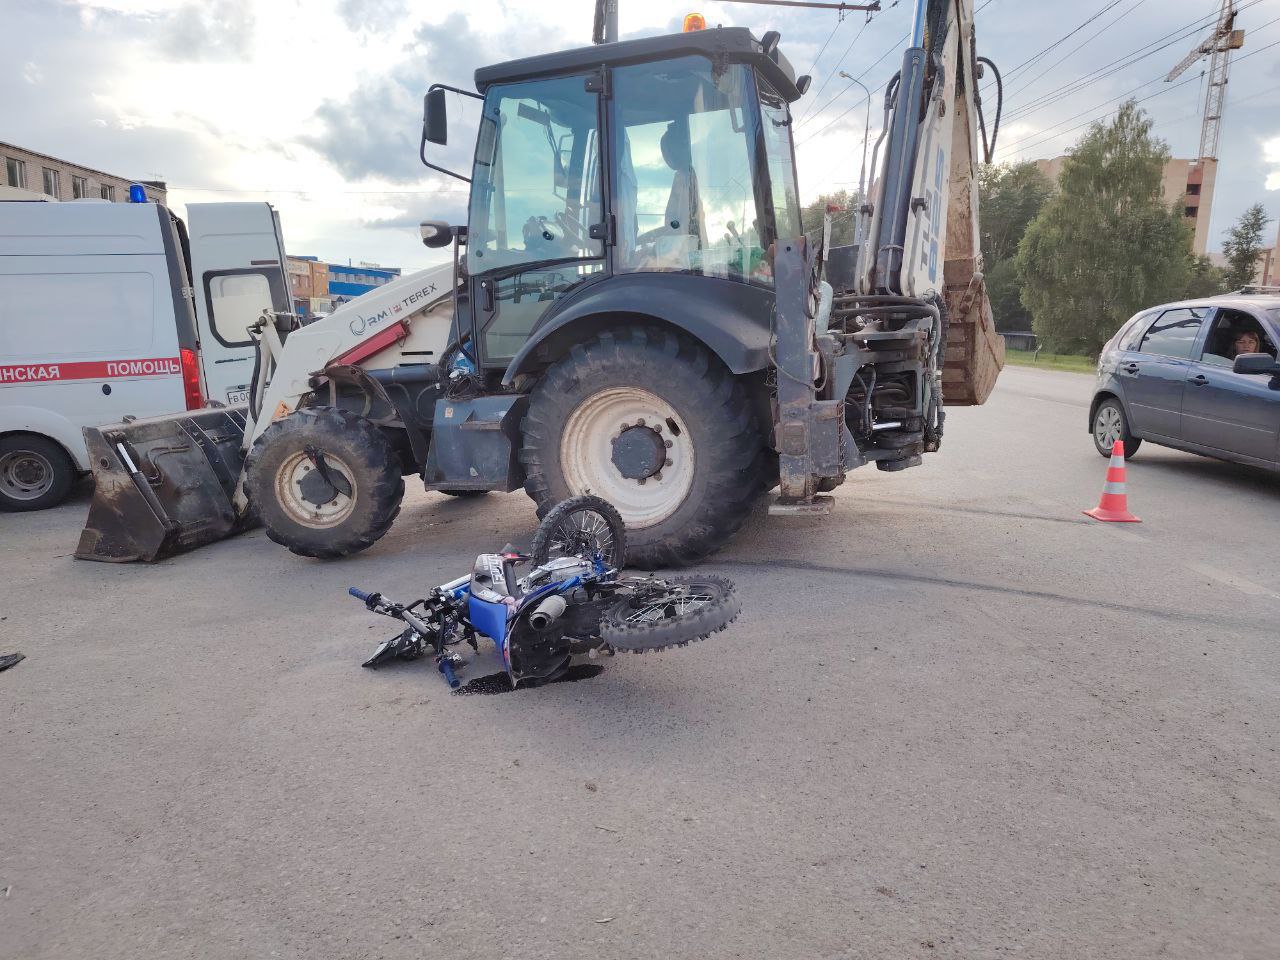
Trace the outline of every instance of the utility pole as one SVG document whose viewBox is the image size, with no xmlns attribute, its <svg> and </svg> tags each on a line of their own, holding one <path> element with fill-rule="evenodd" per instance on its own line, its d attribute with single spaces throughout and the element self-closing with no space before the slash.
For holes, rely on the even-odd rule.
<svg viewBox="0 0 1280 960">
<path fill-rule="evenodd" d="M 866 117 L 864 125 L 864 135 L 862 153 L 862 162 L 859 181 L 859 193 L 858 202 L 859 206 L 867 204 L 866 183 L 867 149 L 869 137 L 869 124 L 871 112 L 871 92 L 865 84 L 845 71 L 841 70 L 838 75 L 860 86 L 866 95 Z M 856 221 L 856 231 L 859 235 L 855 237 L 855 242 L 861 242 L 862 217 L 858 217 Z"/>
<path fill-rule="evenodd" d="M 593 44 L 618 42 L 619 36 L 618 11 L 620 0 L 596 0 L 595 18 L 593 32 Z"/>
<path fill-rule="evenodd" d="M 1195 62 L 1208 55 L 1210 59 L 1205 106 L 1198 157 L 1202 160 L 1216 159 L 1227 84 L 1231 51 L 1243 47 L 1245 31 L 1233 29 L 1236 13 L 1234 0 L 1222 0 L 1219 18 L 1212 34 L 1183 58 L 1167 75 L 1166 82 L 1174 80 Z"/>
</svg>

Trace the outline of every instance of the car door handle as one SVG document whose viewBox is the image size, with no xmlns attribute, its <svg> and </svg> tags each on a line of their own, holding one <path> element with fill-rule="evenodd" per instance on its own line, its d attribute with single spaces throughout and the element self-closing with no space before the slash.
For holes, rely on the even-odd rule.
<svg viewBox="0 0 1280 960">
<path fill-rule="evenodd" d="M 213 361 L 216 364 L 220 364 L 234 362 L 241 362 L 246 361 L 249 357 L 236 357 L 234 358 L 224 358 Z"/>
<path fill-rule="evenodd" d="M 1135 362 L 1128 362 L 1122 365 L 1126 373 L 1135 374 L 1139 371 L 1139 365 Z"/>
<path fill-rule="evenodd" d="M 1209 382 L 1207 377 L 1203 374 L 1199 374 L 1191 378 L 1187 381 L 1192 385 L 1201 386 L 1205 385 Z"/>
</svg>

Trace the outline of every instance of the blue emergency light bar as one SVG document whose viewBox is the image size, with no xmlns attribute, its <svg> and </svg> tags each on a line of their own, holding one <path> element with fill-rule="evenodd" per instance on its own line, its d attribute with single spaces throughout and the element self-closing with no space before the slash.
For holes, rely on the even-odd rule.
<svg viewBox="0 0 1280 960">
<path fill-rule="evenodd" d="M 144 187 L 140 184 L 132 184 L 129 189 L 129 203 L 145 203 L 149 201 Z"/>
</svg>

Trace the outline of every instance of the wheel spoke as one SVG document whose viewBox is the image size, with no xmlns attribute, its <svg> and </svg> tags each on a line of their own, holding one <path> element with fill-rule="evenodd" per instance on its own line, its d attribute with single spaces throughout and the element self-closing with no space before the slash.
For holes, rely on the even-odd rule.
<svg viewBox="0 0 1280 960">
<path fill-rule="evenodd" d="M 638 610 L 626 618 L 628 622 L 634 623 L 641 622 L 650 623 L 665 619 L 673 619 L 683 616 L 690 611 L 710 603 L 715 599 L 710 595 L 705 593 L 691 594 L 681 593 L 675 596 L 670 595 L 648 602 Z"/>
</svg>

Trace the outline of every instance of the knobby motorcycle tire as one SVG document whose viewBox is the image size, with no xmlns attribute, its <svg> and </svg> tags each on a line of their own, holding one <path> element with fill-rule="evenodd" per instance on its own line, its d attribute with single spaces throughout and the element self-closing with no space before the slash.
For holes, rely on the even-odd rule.
<svg viewBox="0 0 1280 960">
<path fill-rule="evenodd" d="M 610 503 L 599 497 L 591 495 L 584 495 L 562 501 L 554 506 L 543 518 L 535 534 L 530 549 L 533 566 L 540 566 L 548 562 L 554 536 L 560 524 L 566 516 L 582 511 L 594 512 L 606 523 L 614 541 L 614 550 L 611 558 L 605 558 L 607 562 L 616 569 L 624 568 L 626 561 L 626 536 L 624 523 L 618 512 Z"/>
<path fill-rule="evenodd" d="M 715 599 L 686 614 L 647 623 L 628 622 L 627 618 L 635 609 L 631 598 L 622 599 L 606 611 L 601 621 L 601 638 L 617 652 L 645 653 L 675 646 L 683 646 L 725 629 L 740 614 L 741 604 L 731 580 L 712 575 L 665 578 L 663 582 L 674 588 L 687 587 L 711 594 Z"/>
</svg>

